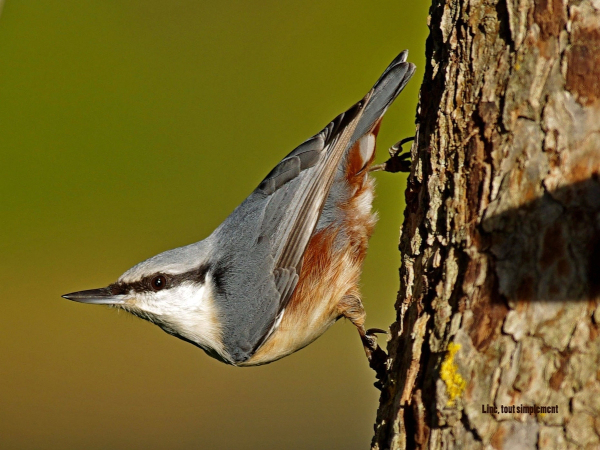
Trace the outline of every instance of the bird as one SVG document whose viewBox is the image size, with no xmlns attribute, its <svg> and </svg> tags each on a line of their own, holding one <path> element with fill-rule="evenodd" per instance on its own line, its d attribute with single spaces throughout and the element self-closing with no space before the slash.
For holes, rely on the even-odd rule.
<svg viewBox="0 0 600 450">
<path fill-rule="evenodd" d="M 390 150 L 390 158 L 385 164 L 374 166 L 376 140 L 384 113 L 414 75 L 415 65 L 407 62 L 408 51 L 404 50 L 394 59 L 364 98 L 329 123 L 324 129 L 301 144 L 280 161 L 249 196 L 206 238 L 196 243 L 166 251 L 133 266 L 107 287 L 74 292 L 61 296 L 71 301 L 109 306 L 123 310 L 157 325 L 167 333 L 199 347 L 210 356 L 233 366 L 253 366 L 267 364 L 289 355 L 312 343 L 340 318 L 348 318 L 357 329 L 369 363 L 382 378 L 387 354 L 377 345 L 376 335 L 384 330 L 364 328 L 366 315 L 359 291 L 359 280 L 369 240 L 376 222 L 376 215 L 372 210 L 374 191 L 373 171 L 410 171 L 409 154 L 402 154 L 401 142 Z"/>
</svg>

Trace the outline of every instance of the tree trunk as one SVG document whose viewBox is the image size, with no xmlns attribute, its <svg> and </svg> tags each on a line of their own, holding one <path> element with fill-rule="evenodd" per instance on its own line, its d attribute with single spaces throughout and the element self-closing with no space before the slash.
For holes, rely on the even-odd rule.
<svg viewBox="0 0 600 450">
<path fill-rule="evenodd" d="M 390 329 L 388 378 L 382 391 L 373 441 L 373 449 L 452 448 L 463 449 L 600 448 L 600 0 L 434 0 L 430 13 L 426 71 L 421 90 L 415 143 L 412 150 L 413 164 L 406 193 L 406 209 L 400 244 L 402 259 L 396 321 Z M 553 407 L 545 411 L 523 412 L 522 406 Z"/>
</svg>

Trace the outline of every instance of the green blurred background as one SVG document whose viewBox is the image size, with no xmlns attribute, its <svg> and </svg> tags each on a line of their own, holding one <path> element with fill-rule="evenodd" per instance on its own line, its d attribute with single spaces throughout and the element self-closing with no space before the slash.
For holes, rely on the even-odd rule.
<svg viewBox="0 0 600 450">
<path fill-rule="evenodd" d="M 235 208 L 283 156 L 364 95 L 390 61 L 405 47 L 418 67 L 415 77 L 389 112 L 380 133 L 378 162 L 384 160 L 387 147 L 414 132 L 414 117 L 424 60 L 428 2 L 332 0 L 314 2 L 292 1 L 73 1 L 7 0 L 0 21 L 0 283 L 3 301 L 0 316 L 0 443 L 2 449 L 187 449 L 191 448 L 364 449 L 369 445 L 379 397 L 354 326 L 342 320 L 311 346 L 273 365 L 239 370 L 210 359 L 201 350 L 165 334 L 158 327 L 108 308 L 73 303 L 59 297 L 63 293 L 107 285 L 132 265 L 159 252 L 203 239 Z M 402 215 L 405 176 L 377 173 L 379 221 L 361 279 L 369 326 L 387 328 L 393 320 L 399 258 L 397 244 Z"/>
</svg>

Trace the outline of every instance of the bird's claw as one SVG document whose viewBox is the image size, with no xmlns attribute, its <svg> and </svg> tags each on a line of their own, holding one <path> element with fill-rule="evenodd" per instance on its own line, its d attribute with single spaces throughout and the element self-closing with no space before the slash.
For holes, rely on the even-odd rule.
<svg viewBox="0 0 600 450">
<path fill-rule="evenodd" d="M 376 333 L 382 333 L 386 335 L 387 331 L 375 328 L 371 328 L 366 331 L 363 337 L 363 343 L 367 357 L 369 361 L 369 365 L 376 373 L 376 377 L 378 381 L 374 384 L 377 389 L 382 390 L 385 381 L 387 377 L 387 361 L 388 357 L 385 351 L 380 348 L 377 342 Z"/>
<path fill-rule="evenodd" d="M 379 334 L 387 334 L 387 331 L 377 328 L 371 328 L 366 331 L 367 336 L 368 335 Z"/>
<path fill-rule="evenodd" d="M 392 146 L 389 150 L 390 158 L 384 163 L 370 167 L 370 171 L 384 171 L 392 173 L 403 172 L 410 172 L 411 162 L 409 152 L 403 152 L 402 146 L 408 142 L 413 141 L 415 137 L 409 137 L 403 139 Z"/>
</svg>

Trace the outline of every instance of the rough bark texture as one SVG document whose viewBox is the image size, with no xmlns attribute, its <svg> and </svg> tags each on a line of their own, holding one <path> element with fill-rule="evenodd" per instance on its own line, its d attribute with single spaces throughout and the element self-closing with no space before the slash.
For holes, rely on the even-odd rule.
<svg viewBox="0 0 600 450">
<path fill-rule="evenodd" d="M 388 379 L 382 392 L 373 442 L 373 449 L 434 448 L 479 449 L 600 448 L 600 0 L 435 0 L 431 8 L 426 71 L 417 118 L 417 137 L 412 150 L 413 164 L 406 195 L 407 204 L 400 245 L 402 261 L 396 323 L 390 328 Z M 512 405 L 557 406 L 557 412 L 526 414 L 501 410 Z"/>
</svg>

